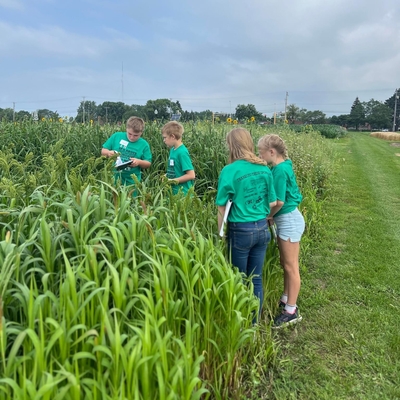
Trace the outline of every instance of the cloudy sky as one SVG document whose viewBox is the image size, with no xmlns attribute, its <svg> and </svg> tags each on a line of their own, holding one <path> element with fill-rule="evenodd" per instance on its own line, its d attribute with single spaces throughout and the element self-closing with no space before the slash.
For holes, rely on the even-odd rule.
<svg viewBox="0 0 400 400">
<path fill-rule="evenodd" d="M 283 111 L 287 91 L 289 103 L 310 110 L 322 110 L 328 115 L 349 113 L 352 102 L 358 96 L 361 101 L 386 100 L 400 84 L 400 0 L 163 0 L 0 0 L 0 108 L 13 107 L 30 111 L 42 108 L 58 111 L 60 115 L 75 115 L 81 99 L 92 100 L 99 104 L 105 101 L 122 101 L 128 104 L 144 104 L 148 99 L 167 98 L 180 101 L 183 109 L 197 111 L 208 109 L 217 112 L 233 112 L 237 104 L 255 104 L 258 110 L 270 116 L 276 111 Z"/>
</svg>

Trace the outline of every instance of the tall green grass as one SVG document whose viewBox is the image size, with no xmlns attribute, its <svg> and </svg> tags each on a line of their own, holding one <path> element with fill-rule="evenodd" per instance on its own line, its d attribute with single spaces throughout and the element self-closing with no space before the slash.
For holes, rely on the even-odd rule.
<svg viewBox="0 0 400 400">
<path fill-rule="evenodd" d="M 259 325 L 252 326 L 252 315 L 257 312 L 258 302 L 252 293 L 252 288 L 225 260 L 225 243 L 217 236 L 215 197 L 219 172 L 226 163 L 225 135 L 230 127 L 199 124 L 186 126 L 184 141 L 190 151 L 198 179 L 192 196 L 173 196 L 170 187 L 162 180 L 168 153 L 161 140 L 160 125 L 147 125 L 144 136 L 150 143 L 154 156 L 152 168 L 146 171 L 134 197 L 123 187 L 113 187 L 112 161 L 99 156 L 101 145 L 115 128 L 109 127 L 70 126 L 48 123 L 0 124 L 0 195 L 0 356 L 0 398 L 89 399 L 184 399 L 257 397 L 260 378 L 268 373 L 268 366 L 275 358 L 275 348 L 268 326 L 280 288 L 281 271 L 277 266 L 277 248 L 270 244 L 264 268 L 265 301 L 263 319 Z M 283 127 L 279 132 L 287 141 L 304 196 L 303 209 L 311 237 L 318 220 L 319 207 L 328 186 L 330 152 L 326 141 L 316 133 L 298 135 Z M 255 126 L 249 126 L 255 141 L 268 131 Z"/>
</svg>

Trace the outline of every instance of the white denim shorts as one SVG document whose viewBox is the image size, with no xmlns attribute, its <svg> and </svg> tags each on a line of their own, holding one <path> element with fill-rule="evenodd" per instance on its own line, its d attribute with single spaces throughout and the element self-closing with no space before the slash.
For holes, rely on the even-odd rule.
<svg viewBox="0 0 400 400">
<path fill-rule="evenodd" d="M 273 218 L 276 224 L 277 228 L 277 234 L 281 239 L 285 241 L 290 240 L 290 242 L 299 242 L 304 231 L 305 227 L 305 222 L 303 216 L 297 208 L 295 210 L 289 213 L 283 214 Z"/>
</svg>

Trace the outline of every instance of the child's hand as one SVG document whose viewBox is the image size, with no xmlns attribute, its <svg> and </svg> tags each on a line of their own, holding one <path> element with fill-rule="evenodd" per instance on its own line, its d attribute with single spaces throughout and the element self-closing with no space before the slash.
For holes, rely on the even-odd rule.
<svg viewBox="0 0 400 400">
<path fill-rule="evenodd" d="M 176 179 L 168 179 L 168 183 L 170 183 L 172 185 L 178 185 L 179 183 L 180 182 Z"/>
</svg>

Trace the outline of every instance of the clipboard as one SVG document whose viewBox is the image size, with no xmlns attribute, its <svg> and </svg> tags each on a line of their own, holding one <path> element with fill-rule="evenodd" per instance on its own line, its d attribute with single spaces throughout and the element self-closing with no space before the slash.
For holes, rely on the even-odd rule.
<svg viewBox="0 0 400 400">
<path fill-rule="evenodd" d="M 130 159 L 129 161 L 118 164 L 117 163 L 115 167 L 117 171 L 119 171 L 131 166 L 132 161 Z"/>
<path fill-rule="evenodd" d="M 232 200 L 229 199 L 227 203 L 226 203 L 224 216 L 223 217 L 221 228 L 219 234 L 220 237 L 224 237 L 224 233 L 225 227 L 230 210 L 233 203 Z"/>
</svg>

